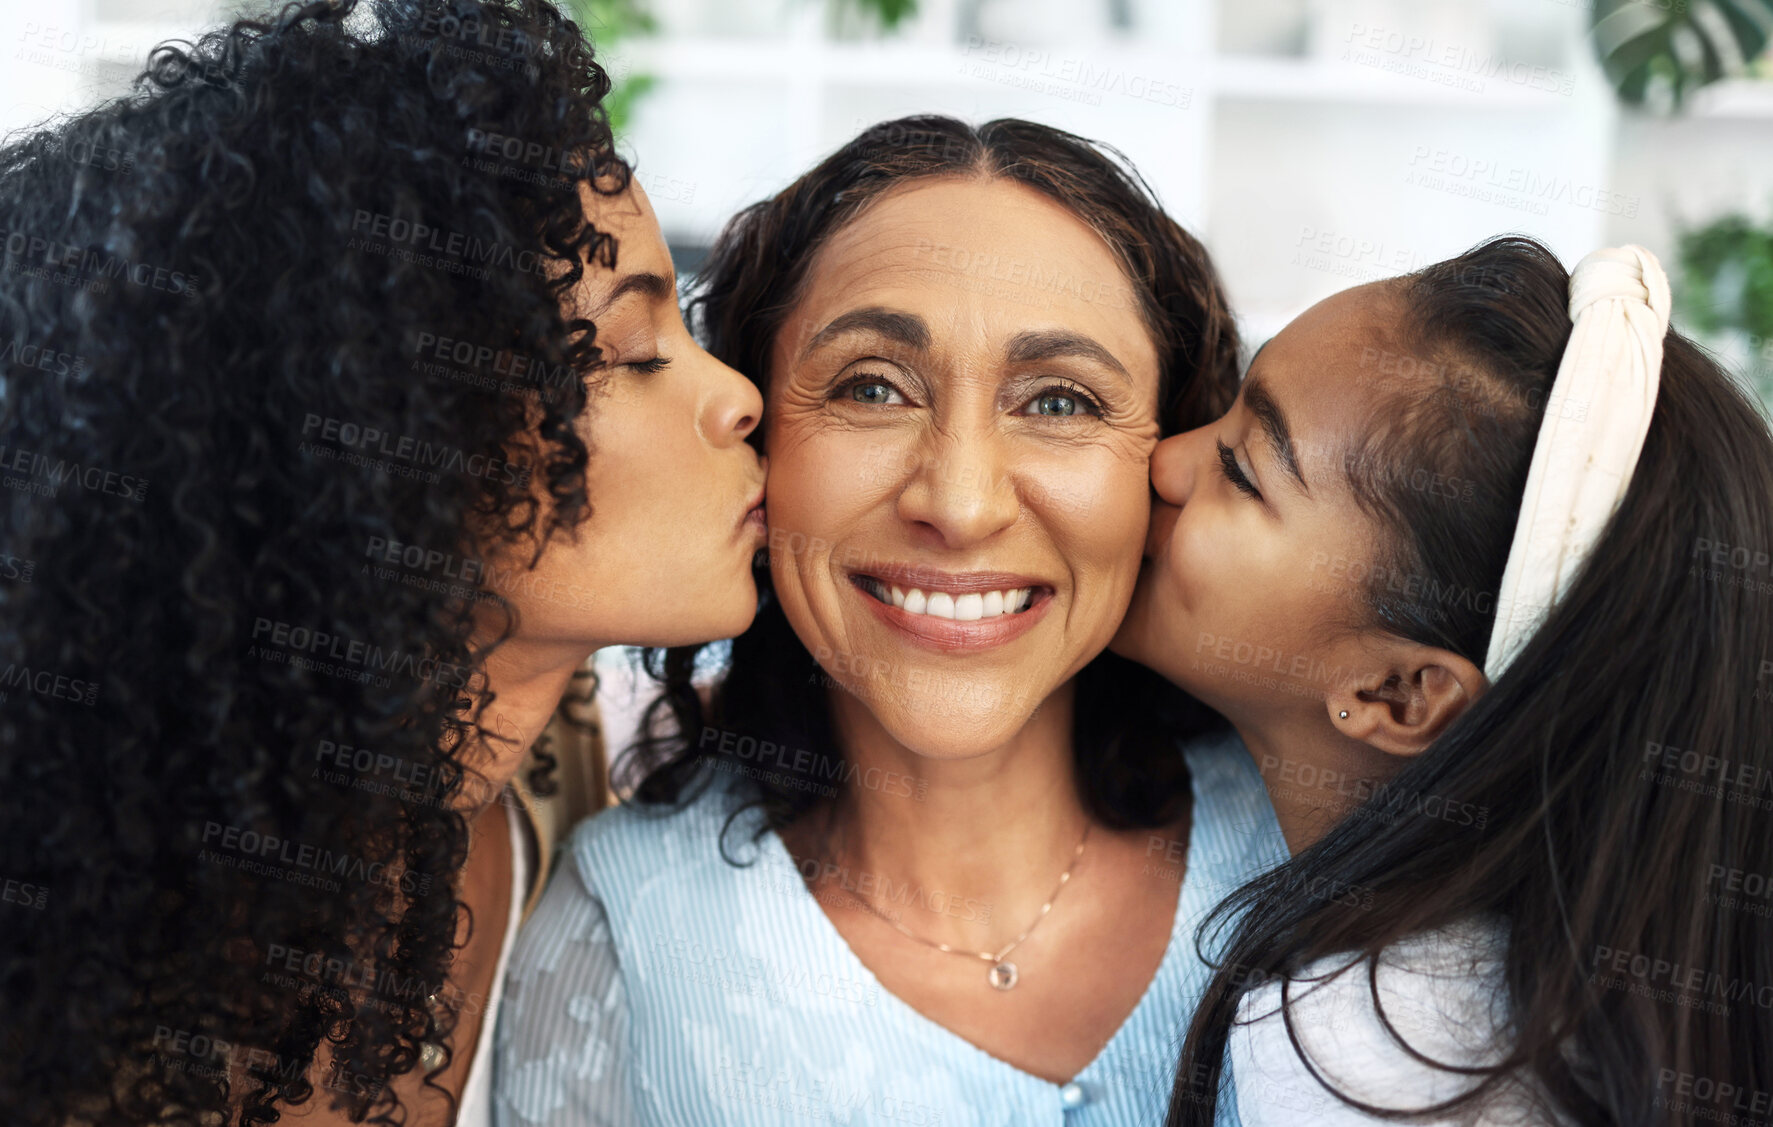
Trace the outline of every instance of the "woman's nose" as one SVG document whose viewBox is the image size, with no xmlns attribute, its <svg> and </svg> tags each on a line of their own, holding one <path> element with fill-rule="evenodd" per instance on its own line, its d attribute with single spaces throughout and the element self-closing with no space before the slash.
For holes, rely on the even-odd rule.
<svg viewBox="0 0 1773 1127">
<path fill-rule="evenodd" d="M 956 547 L 977 543 L 1015 523 L 1020 511 L 1020 500 L 1000 443 L 994 435 L 937 433 L 932 441 L 920 444 L 919 462 L 899 497 L 899 516 L 932 531 L 941 546 Z"/>
</svg>

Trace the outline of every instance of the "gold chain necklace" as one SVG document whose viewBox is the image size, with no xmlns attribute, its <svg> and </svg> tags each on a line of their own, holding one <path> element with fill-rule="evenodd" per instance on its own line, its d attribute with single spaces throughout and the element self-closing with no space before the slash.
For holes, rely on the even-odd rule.
<svg viewBox="0 0 1773 1127">
<path fill-rule="evenodd" d="M 1020 935 L 996 952 L 978 952 L 959 949 L 947 943 L 938 943 L 916 935 L 897 920 L 888 917 L 867 900 L 857 895 L 853 899 L 872 914 L 893 927 L 908 938 L 943 952 L 979 958 L 990 964 L 987 979 L 991 986 L 1001 991 L 1007 991 L 1015 987 L 1019 979 L 1019 969 L 1015 963 L 1007 961 L 1006 956 L 1024 941 L 1047 915 L 1058 895 L 1068 883 L 1077 862 L 1081 857 L 1090 832 L 1090 824 L 1086 819 L 1086 824 L 1071 860 L 1054 890 L 1033 921 Z"/>
</svg>

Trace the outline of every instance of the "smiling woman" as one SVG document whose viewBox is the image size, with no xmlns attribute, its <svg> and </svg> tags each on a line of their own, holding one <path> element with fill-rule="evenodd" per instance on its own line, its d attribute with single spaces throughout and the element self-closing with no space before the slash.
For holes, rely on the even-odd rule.
<svg viewBox="0 0 1773 1127">
<path fill-rule="evenodd" d="M 510 986 L 515 1007 L 499 1057 L 503 1123 L 778 1123 L 785 1102 L 819 1119 L 872 1115 L 909 1122 L 1116 1124 L 1160 1119 L 1173 1067 L 1171 1021 L 1185 1020 L 1207 979 L 1192 933 L 1224 890 L 1285 853 L 1248 753 L 1202 723 L 1185 698 L 1105 651 L 1136 583 L 1149 515 L 1148 457 L 1162 435 L 1203 422 L 1233 397 L 1235 337 L 1209 257 L 1157 207 L 1132 172 L 1083 140 L 1032 123 L 913 118 L 872 128 L 779 195 L 740 214 L 715 247 L 698 303 L 713 353 L 756 377 L 765 394 L 770 526 L 769 577 L 757 624 L 734 642 L 731 668 L 704 711 L 688 680 L 693 651 L 666 655 L 667 697 L 652 711 L 653 737 L 621 766 L 636 801 L 586 824 L 518 949 Z"/>
</svg>

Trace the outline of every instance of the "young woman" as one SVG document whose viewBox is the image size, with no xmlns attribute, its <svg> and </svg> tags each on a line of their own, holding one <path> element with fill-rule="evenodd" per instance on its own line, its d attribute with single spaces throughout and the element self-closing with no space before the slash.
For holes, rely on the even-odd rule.
<svg viewBox="0 0 1773 1127">
<path fill-rule="evenodd" d="M 1637 248 L 1596 252 L 1569 274 L 1535 242 L 1503 238 L 1408 277 L 1357 287 L 1311 308 L 1259 351 L 1234 407 L 1215 423 L 1164 441 L 1152 462 L 1156 502 L 1147 566 L 1115 649 L 1148 664 L 1231 719 L 1263 772 L 1293 858 L 1226 901 L 1232 941 L 1188 1035 L 1170 1109 L 1171 1124 L 1206 1124 L 1235 1097 L 1221 1086 L 1224 1060 L 1244 1124 L 1415 1122 L 1658 1124 L 1733 1121 L 1773 1102 L 1773 599 L 1773 438 L 1746 394 L 1668 323 L 1669 286 L 1654 258 Z"/>
<path fill-rule="evenodd" d="M 768 596 L 706 710 L 687 682 L 691 654 L 672 655 L 676 713 L 626 767 L 636 801 L 586 822 L 519 943 L 497 1060 L 502 1125 L 778 1124 L 792 1117 L 844 1122 L 1117 1125 L 1161 1118 L 1173 1069 L 1175 1029 L 1192 1013 L 1208 974 L 1191 934 L 1224 892 L 1285 854 L 1249 756 L 1221 732 L 1182 744 L 1152 707 L 1177 698 L 1160 680 L 1102 652 L 1125 613 L 1149 519 L 1148 457 L 1160 435 L 1200 423 L 1229 403 L 1236 337 L 1210 259 L 1121 164 L 1079 138 L 1033 123 L 922 117 L 873 126 L 781 193 L 739 215 L 714 249 L 699 302 L 714 354 L 754 369 L 767 400 L 771 538 Z"/>
<path fill-rule="evenodd" d="M 486 1123 L 488 1052 L 511 935 L 549 860 L 548 824 L 519 771 L 589 654 L 603 644 L 682 645 L 739 633 L 756 609 L 750 561 L 762 538 L 760 461 L 745 440 L 761 415 L 755 387 L 696 347 L 679 317 L 669 256 L 644 193 L 628 183 L 599 104 L 609 85 L 578 28 L 541 0 L 312 3 L 158 51 L 134 94 L 15 140 L 0 151 L 0 357 L 5 569 L 0 592 L 0 981 L 0 1100 L 9 1121 L 42 1125 L 303 1122 Z M 531 766 L 545 791 L 552 759 L 581 777 L 597 773 L 557 741 Z"/>
</svg>

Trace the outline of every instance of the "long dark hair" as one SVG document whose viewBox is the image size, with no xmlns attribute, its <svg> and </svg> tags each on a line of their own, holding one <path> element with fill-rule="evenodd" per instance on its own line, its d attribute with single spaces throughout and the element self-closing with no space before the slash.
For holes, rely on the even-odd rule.
<svg viewBox="0 0 1773 1127">
<path fill-rule="evenodd" d="M 587 222 L 580 189 L 614 190 L 624 178 L 600 104 L 610 85 L 579 29 L 546 0 L 341 0 L 300 4 L 156 50 L 129 94 L 0 146 L 0 459 L 7 467 L 0 563 L 0 994 L 0 1101 L 10 1123 L 274 1123 L 280 1106 L 319 1099 L 389 1124 L 403 1111 L 389 1080 L 418 1068 L 423 1041 L 447 1044 L 458 1006 L 427 1007 L 450 969 L 462 905 L 451 884 L 466 855 L 463 764 L 496 736 L 481 727 L 483 649 L 471 647 L 477 612 L 510 636 L 514 612 L 484 558 L 533 562 L 549 538 L 586 515 L 586 448 L 575 432 L 597 357 L 589 322 L 562 318 L 563 295 L 616 248 Z M 323 1041 L 332 1072 L 313 1071 Z"/>
<path fill-rule="evenodd" d="M 723 231 L 699 277 L 691 310 L 711 352 L 768 390 L 770 349 L 821 246 L 887 190 L 926 177 L 1000 178 L 1024 184 L 1058 201 L 1099 233 L 1121 261 L 1159 354 L 1159 420 L 1165 433 L 1198 425 L 1222 412 L 1235 397 L 1238 337 L 1221 285 L 1206 249 L 1162 211 L 1150 190 L 1120 154 L 1051 127 L 1014 119 L 994 120 L 976 128 L 946 116 L 915 116 L 871 126 L 776 196 L 741 211 Z M 753 781 L 765 828 L 781 829 L 833 793 L 843 778 L 843 758 L 831 732 L 825 676 L 788 624 L 764 571 L 758 576 L 762 602 L 754 625 L 731 644 L 731 668 L 705 710 L 691 680 L 697 650 L 653 651 L 647 659 L 665 689 L 648 710 L 642 739 L 620 763 L 618 779 L 642 803 L 678 803 L 708 764 L 743 772 Z M 1089 811 L 1106 824 L 1120 827 L 1168 824 L 1188 795 L 1186 767 L 1174 744 L 1178 734 L 1221 726 L 1223 721 L 1142 667 L 1105 653 L 1079 672 L 1075 726 L 1077 780 Z M 808 754 L 810 765 L 755 772 L 749 760 L 764 743 Z"/>
<path fill-rule="evenodd" d="M 1481 915 L 1503 921 L 1513 1050 L 1435 1114 L 1468 1106 L 1514 1075 L 1580 1124 L 1640 1125 L 1710 1121 L 1706 1108 L 1676 1095 L 1675 1082 L 1752 1093 L 1773 1090 L 1773 658 L 1773 437 L 1746 393 L 1685 337 L 1668 333 L 1655 412 L 1629 491 L 1568 593 L 1491 688 L 1387 786 L 1313 845 L 1222 903 L 1212 925 L 1231 930 L 1221 963 L 1189 1030 L 1169 1115 L 1172 1126 L 1212 1123 L 1224 1052 L 1240 999 L 1252 986 L 1344 953 L 1373 975 L 1378 952 L 1405 937 Z M 1348 462 L 1354 497 L 1386 530 L 1366 606 L 1371 627 L 1453 651 L 1482 666 L 1494 620 L 1493 598 L 1425 597 L 1420 593 L 1498 590 L 1542 415 L 1599 406 L 1547 400 L 1569 332 L 1566 273 L 1549 250 L 1525 238 L 1503 238 L 1394 282 L 1405 309 L 1400 330 L 1425 381 L 1372 403 L 1373 425 Z M 1418 488 L 1397 467 L 1420 467 L 1476 484 L 1468 500 Z M 1699 996 L 1654 978 L 1656 965 L 1700 971 Z M 1392 816 L 1425 800 L 1482 817 Z M 1360 887 L 1359 897 L 1302 897 L 1297 888 Z M 1392 576 L 1421 577 L 1399 589 Z"/>
</svg>

